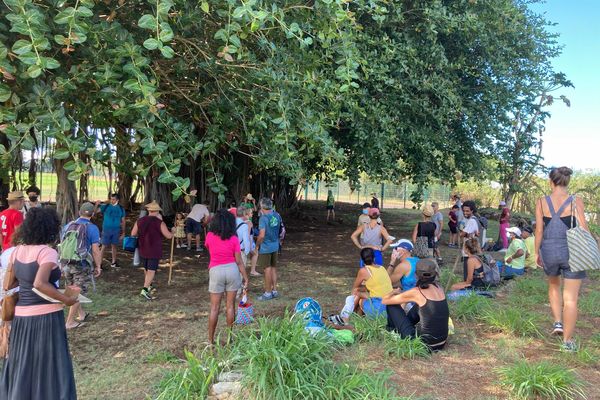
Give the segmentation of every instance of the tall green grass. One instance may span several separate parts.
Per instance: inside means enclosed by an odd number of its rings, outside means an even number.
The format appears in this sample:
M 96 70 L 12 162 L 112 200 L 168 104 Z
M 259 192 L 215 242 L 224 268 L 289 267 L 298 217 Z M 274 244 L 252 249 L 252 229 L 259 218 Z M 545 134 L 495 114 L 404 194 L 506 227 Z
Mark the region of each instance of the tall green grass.
M 518 399 L 560 399 L 569 400 L 581 397 L 586 398 L 582 389 L 583 385 L 582 383 L 572 370 L 568 369 L 561 365 L 546 362 L 530 363 L 526 361 L 518 361 L 515 364 L 497 369 L 500 376 L 500 383 L 509 390 L 512 396 Z
M 540 277 L 536 276 L 528 277 L 521 277 L 515 280 L 511 295 L 511 301 L 523 306 L 534 306 L 546 304 L 548 301 L 548 286 L 546 281 Z
M 538 315 L 522 309 L 510 306 L 505 306 L 497 305 L 497 307 L 484 311 L 483 320 L 492 328 L 508 334 L 526 337 L 528 336 L 541 337 L 542 333 L 537 326 Z
M 384 341 L 383 343 L 386 353 L 395 357 L 412 360 L 419 357 L 429 357 L 431 353 L 426 344 L 420 338 L 403 338 L 395 332 L 390 332 L 386 331 L 384 337 Z
M 581 295 L 579 299 L 579 308 L 582 314 L 585 314 L 592 317 L 600 317 L 600 292 L 596 291 L 591 291 Z
M 450 303 L 450 315 L 455 320 L 464 322 L 469 321 L 481 320 L 486 312 L 493 309 L 493 307 L 498 307 L 498 304 L 494 304 L 489 298 L 473 294 L 474 295 L 462 297 L 455 301 Z
M 349 322 L 355 329 L 356 336 L 360 342 L 366 342 L 383 340 L 386 332 L 387 318 L 382 316 L 375 318 L 369 318 L 355 314 L 352 314 Z
M 218 375 L 220 368 L 217 358 L 213 357 L 210 353 L 204 353 L 201 357 L 197 358 L 191 353 L 186 351 L 185 355 L 187 363 L 186 367 L 169 373 L 159 384 L 159 394 L 155 400 L 196 400 L 205 399 L 208 394 L 211 385 Z

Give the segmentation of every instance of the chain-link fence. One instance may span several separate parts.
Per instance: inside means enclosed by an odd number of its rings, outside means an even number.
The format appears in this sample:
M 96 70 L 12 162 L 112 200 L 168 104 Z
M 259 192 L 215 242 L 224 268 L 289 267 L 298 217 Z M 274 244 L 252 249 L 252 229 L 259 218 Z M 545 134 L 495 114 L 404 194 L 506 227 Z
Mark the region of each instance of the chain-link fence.
M 417 186 L 410 183 L 400 184 L 361 182 L 360 189 L 352 190 L 347 181 L 343 181 L 334 183 L 328 183 L 317 181 L 307 185 L 299 194 L 305 200 L 326 200 L 328 191 L 331 190 L 336 201 L 359 204 L 371 201 L 372 193 L 376 193 L 380 203 L 380 208 L 412 208 L 416 205 L 411 200 L 411 194 Z M 451 187 L 443 185 L 431 185 L 423 192 L 421 205 L 425 203 L 435 201 L 439 203 L 442 208 L 450 206 Z

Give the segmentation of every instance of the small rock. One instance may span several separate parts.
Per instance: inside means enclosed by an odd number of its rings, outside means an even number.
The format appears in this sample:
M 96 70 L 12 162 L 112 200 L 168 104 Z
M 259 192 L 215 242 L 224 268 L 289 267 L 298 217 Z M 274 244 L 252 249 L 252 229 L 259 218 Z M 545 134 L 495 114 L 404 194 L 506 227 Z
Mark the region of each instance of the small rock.
M 238 382 L 242 380 L 244 375 L 240 372 L 236 371 L 232 371 L 228 372 L 224 372 L 218 375 L 218 382 Z
M 222 394 L 237 395 L 241 392 L 242 387 L 240 382 L 218 382 L 212 386 L 212 394 L 218 397 L 218 396 Z

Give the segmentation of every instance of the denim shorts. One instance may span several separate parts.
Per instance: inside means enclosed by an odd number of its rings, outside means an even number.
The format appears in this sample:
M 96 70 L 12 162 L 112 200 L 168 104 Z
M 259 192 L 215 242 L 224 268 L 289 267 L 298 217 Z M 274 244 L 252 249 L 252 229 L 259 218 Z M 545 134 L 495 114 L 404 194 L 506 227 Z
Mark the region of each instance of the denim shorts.
M 386 306 L 382 304 L 382 298 L 378 297 L 371 297 L 363 300 L 362 305 L 362 309 L 364 313 L 367 317 L 374 318 L 381 316 L 386 316 Z
M 186 218 L 184 223 L 185 225 L 184 230 L 186 234 L 188 234 L 199 235 L 202 231 L 203 233 L 203 227 L 201 222 L 198 222 L 191 218 Z
M 543 265 L 544 272 L 548 276 L 562 276 L 566 279 L 586 279 L 586 271 L 571 271 L 568 262 L 546 263 L 544 260 Z
M 119 244 L 120 234 L 120 228 L 104 228 L 102 234 L 102 245 L 117 245 Z

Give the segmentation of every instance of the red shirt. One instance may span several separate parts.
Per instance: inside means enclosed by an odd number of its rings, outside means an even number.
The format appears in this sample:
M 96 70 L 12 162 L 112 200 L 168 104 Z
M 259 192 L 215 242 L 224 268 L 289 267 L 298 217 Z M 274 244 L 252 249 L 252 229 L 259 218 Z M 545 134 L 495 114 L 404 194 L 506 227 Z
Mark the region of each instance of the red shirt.
M 24 218 L 22 213 L 18 210 L 9 208 L 0 213 L 0 219 L 2 238 L 2 248 L 5 250 L 13 246 L 12 243 L 12 237 L 17 227 L 23 222 Z

